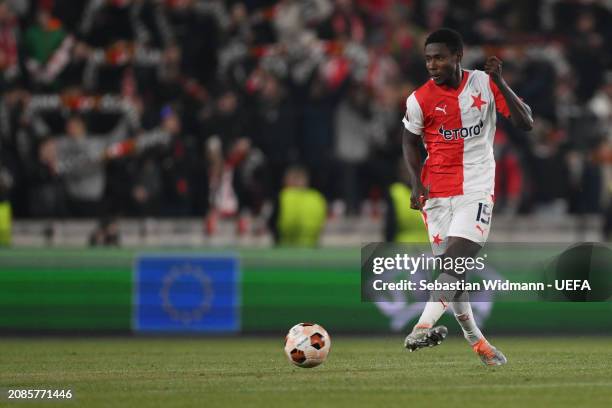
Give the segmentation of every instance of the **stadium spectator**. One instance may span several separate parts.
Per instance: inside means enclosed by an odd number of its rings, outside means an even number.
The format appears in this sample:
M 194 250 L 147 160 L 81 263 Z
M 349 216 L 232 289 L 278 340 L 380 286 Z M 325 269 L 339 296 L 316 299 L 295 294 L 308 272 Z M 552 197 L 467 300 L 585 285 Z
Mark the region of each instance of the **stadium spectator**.
M 314 72 L 308 82 L 299 89 L 298 111 L 299 127 L 297 134 L 297 146 L 300 159 L 309 170 L 313 184 L 324 192 L 329 199 L 334 195 L 333 191 L 337 191 L 338 185 L 329 176 L 335 163 L 334 140 L 334 122 L 337 104 L 344 94 L 346 84 L 341 84 L 334 86 L 327 81 L 321 72 Z
M 125 137 L 125 124 L 121 124 L 109 136 L 90 135 L 82 117 L 74 115 L 68 118 L 66 124 L 65 135 L 47 141 L 41 148 L 41 158 L 51 169 L 55 173 L 63 178 L 67 195 L 67 207 L 70 214 L 77 217 L 97 217 L 103 213 L 103 195 L 106 185 L 106 175 L 104 167 L 104 161 L 106 157 L 106 150 L 109 146 Z
M 601 205 L 604 211 L 603 235 L 606 240 L 612 239 L 612 72 L 608 72 L 605 82 L 595 94 L 589 103 L 589 108 L 596 117 L 601 125 L 602 133 L 601 141 L 595 150 L 593 158 L 595 163 L 601 165 L 602 173 Z
M 10 200 L 11 194 L 15 181 L 9 167 L 7 166 L 8 158 L 0 150 L 0 247 L 10 245 L 11 241 L 12 216 L 12 205 Z
M 275 76 L 264 73 L 261 85 L 252 110 L 253 114 L 250 127 L 253 143 L 263 154 L 266 159 L 266 165 L 269 175 L 283 174 L 289 165 L 298 160 L 296 143 L 297 127 L 297 113 L 292 99 L 287 90 Z M 268 195 L 275 196 L 281 188 L 280 181 L 269 176 L 272 182 L 268 189 Z
M 12 234 L 12 208 L 10 204 L 7 200 L 2 200 L 0 203 L 0 247 L 8 246 L 11 244 Z
M 314 247 L 318 245 L 319 239 L 325 224 L 326 216 L 326 202 L 324 197 L 316 190 L 309 187 L 309 177 L 305 167 L 293 166 L 286 171 L 284 177 L 284 186 L 279 195 L 268 223 L 276 244 L 282 246 L 305 247 Z
M 365 178 L 365 166 L 374 146 L 383 142 L 384 134 L 378 129 L 371 103 L 371 96 L 367 88 L 361 84 L 353 84 L 348 92 L 347 98 L 341 102 L 336 113 L 335 124 L 335 146 L 336 156 L 339 162 L 340 175 L 341 197 L 346 203 L 349 214 L 357 214 L 359 210 L 359 205 L 366 195 L 363 187 L 359 182 Z
M 391 184 L 385 196 L 387 208 L 384 226 L 384 237 L 387 242 L 408 243 L 428 243 L 429 241 L 426 228 L 423 222 L 422 215 L 419 211 L 412 210 L 409 205 L 412 190 L 409 184 L 409 175 L 406 169 L 403 158 L 398 163 L 397 180 Z
M 523 174 L 520 164 L 520 160 L 508 138 L 505 131 L 501 128 L 497 128 L 494 143 L 494 152 L 496 164 L 495 185 L 495 201 L 496 211 L 514 215 L 518 212 L 524 189 Z
M 17 19 L 9 6 L 8 2 L 4 0 L 0 2 L 0 86 L 7 83 L 10 83 L 20 77 L 20 56 L 19 43 L 21 32 Z
M 49 9 L 45 7 L 38 8 L 36 16 L 36 24 L 32 25 L 25 31 L 24 42 L 26 53 L 25 65 L 27 68 L 33 83 L 43 86 L 52 86 L 52 84 L 68 63 L 70 58 L 70 51 L 74 43 L 73 37 L 64 31 L 61 21 L 53 17 Z

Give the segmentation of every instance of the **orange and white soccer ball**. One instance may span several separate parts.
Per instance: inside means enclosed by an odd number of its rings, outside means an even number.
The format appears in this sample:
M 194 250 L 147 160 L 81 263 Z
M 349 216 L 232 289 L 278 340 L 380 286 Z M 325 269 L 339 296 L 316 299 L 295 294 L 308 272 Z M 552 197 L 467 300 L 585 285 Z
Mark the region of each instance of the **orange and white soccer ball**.
M 318 366 L 326 360 L 331 346 L 331 340 L 329 335 L 323 327 L 317 324 L 311 323 L 299 323 L 290 329 L 285 339 L 285 353 L 290 362 L 298 367 L 307 368 Z

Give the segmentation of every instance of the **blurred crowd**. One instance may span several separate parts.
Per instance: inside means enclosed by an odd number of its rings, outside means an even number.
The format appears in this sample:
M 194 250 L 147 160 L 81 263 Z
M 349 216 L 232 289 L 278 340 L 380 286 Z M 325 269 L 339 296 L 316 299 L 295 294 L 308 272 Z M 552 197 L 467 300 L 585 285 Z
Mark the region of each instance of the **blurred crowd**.
M 504 60 L 503 76 L 535 112 L 535 129 L 525 134 L 499 121 L 495 150 L 497 160 L 496 211 L 512 213 L 577 214 L 606 212 L 612 200 L 612 25 L 610 1 L 560 0 L 507 1 L 499 0 L 83 0 L 0 0 L 0 200 L 10 200 L 16 217 L 197 216 L 258 216 L 278 196 L 286 169 L 297 164 L 308 170 L 310 184 L 324 194 L 332 214 L 378 214 L 389 185 L 397 179 L 397 164 L 401 157 L 401 122 L 408 94 L 428 79 L 422 55 L 424 38 L 430 31 L 445 25 L 459 30 L 466 41 L 464 68 L 481 68 L 486 56 L 494 54 Z

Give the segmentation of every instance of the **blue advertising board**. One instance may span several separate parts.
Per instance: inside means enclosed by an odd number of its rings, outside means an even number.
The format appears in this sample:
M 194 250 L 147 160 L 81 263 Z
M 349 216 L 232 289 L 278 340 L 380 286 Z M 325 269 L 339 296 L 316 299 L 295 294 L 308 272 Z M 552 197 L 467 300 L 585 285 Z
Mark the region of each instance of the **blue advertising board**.
M 137 258 L 135 266 L 133 309 L 133 330 L 139 332 L 231 333 L 240 331 L 239 263 L 236 256 L 182 256 L 174 255 L 143 255 Z

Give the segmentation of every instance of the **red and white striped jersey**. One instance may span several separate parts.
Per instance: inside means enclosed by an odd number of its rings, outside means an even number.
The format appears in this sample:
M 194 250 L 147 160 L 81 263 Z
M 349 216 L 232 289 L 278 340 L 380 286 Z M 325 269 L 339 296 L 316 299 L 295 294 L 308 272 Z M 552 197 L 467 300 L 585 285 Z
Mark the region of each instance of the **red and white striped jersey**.
M 427 153 L 421 176 L 422 183 L 429 191 L 429 197 L 447 197 L 479 192 L 493 194 L 494 188 L 495 164 L 493 150 L 493 144 L 496 125 L 496 111 L 509 118 L 510 112 L 501 92 L 485 72 L 477 70 L 464 70 L 461 83 L 457 89 L 436 85 L 432 79 L 428 81 L 409 96 L 406 103 L 407 109 L 403 122 L 406 129 L 410 132 L 421 136 Z

